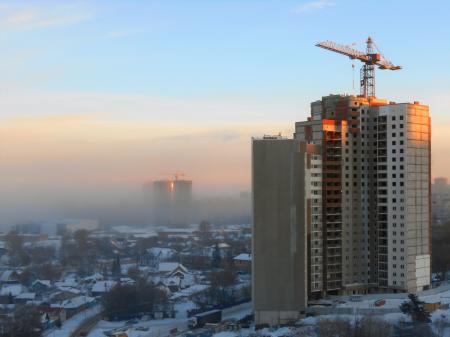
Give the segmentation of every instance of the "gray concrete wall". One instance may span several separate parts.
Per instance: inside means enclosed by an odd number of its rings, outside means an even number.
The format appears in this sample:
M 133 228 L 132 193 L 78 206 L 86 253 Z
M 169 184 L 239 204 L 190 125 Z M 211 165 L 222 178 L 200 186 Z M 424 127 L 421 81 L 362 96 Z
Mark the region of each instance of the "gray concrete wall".
M 300 141 L 284 139 L 269 140 L 265 139 L 257 139 L 252 142 L 253 241 L 253 262 L 253 300 L 256 319 L 258 323 L 280 324 L 284 320 L 296 319 L 297 314 L 305 309 L 307 302 L 306 269 L 306 262 L 307 254 L 306 249 L 305 180 L 306 154 L 300 150 Z

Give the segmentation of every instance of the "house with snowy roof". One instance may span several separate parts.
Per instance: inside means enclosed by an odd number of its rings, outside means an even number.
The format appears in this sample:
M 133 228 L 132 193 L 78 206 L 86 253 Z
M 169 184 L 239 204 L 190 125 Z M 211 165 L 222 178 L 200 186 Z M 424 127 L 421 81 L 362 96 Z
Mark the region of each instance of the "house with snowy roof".
M 14 298 L 23 293 L 28 292 L 28 290 L 22 285 L 18 283 L 14 284 L 4 284 L 0 289 L 0 303 L 3 304 L 9 304 L 13 303 Z
M 37 279 L 32 283 L 31 288 L 34 292 L 41 293 L 48 291 L 52 286 L 50 280 L 43 280 Z
M 107 280 L 105 281 L 99 281 L 95 283 L 91 289 L 91 295 L 95 297 L 103 295 L 103 294 L 108 292 L 114 288 L 117 284 L 117 281 Z
M 86 296 L 78 296 L 58 303 L 56 303 L 51 304 L 51 308 L 55 308 L 63 309 L 66 311 L 67 315 L 68 318 L 73 316 L 78 313 L 90 307 L 96 303 L 96 299 L 92 297 Z
M 0 273 L 0 283 L 3 284 L 10 283 L 14 283 L 18 282 L 18 278 L 20 273 L 16 270 L 12 269 L 8 269 L 3 271 Z
M 236 268 L 243 270 L 248 270 L 251 268 L 251 264 L 252 260 L 251 254 L 247 253 L 241 253 L 233 258 L 233 263 Z
M 30 292 L 24 292 L 14 297 L 14 303 L 17 304 L 26 304 L 32 302 L 36 300 L 36 293 Z

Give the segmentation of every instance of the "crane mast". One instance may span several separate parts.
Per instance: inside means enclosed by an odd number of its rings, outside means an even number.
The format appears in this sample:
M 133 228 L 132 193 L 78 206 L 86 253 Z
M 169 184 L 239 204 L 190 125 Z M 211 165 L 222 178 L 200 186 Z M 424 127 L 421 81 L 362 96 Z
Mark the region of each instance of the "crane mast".
M 375 68 L 373 58 L 380 59 L 379 54 L 375 54 L 373 48 L 373 40 L 369 37 L 366 42 L 367 44 L 366 55 L 370 56 L 370 61 L 364 63 L 361 69 L 360 74 L 360 94 L 365 97 L 375 97 Z
M 325 49 L 347 56 L 351 59 L 355 59 L 360 60 L 363 64 L 360 73 L 360 95 L 366 97 L 376 97 L 375 82 L 375 69 L 376 65 L 379 69 L 398 70 L 402 68 L 400 66 L 392 64 L 389 60 L 385 59 L 379 51 L 375 51 L 376 46 L 372 38 L 368 37 L 366 41 L 366 49 L 365 53 L 348 46 L 339 44 L 331 41 L 326 41 L 315 44 L 316 46 Z

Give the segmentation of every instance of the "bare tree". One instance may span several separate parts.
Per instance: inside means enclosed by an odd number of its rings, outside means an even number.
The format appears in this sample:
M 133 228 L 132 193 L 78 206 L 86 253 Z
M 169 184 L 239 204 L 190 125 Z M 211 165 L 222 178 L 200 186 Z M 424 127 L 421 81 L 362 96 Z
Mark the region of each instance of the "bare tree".
M 9 321 L 7 321 L 5 334 L 0 334 L 0 336 L 5 337 L 9 336 L 20 337 L 42 337 L 42 331 L 41 318 L 39 313 L 33 307 L 27 306 L 23 306 L 16 311 Z
M 318 331 L 318 337 L 349 337 L 353 336 L 352 324 L 347 320 L 333 319 L 335 320 L 324 319 L 319 321 L 317 325 Z
M 328 319 L 320 320 L 317 325 L 318 337 L 388 337 L 393 335 L 393 325 L 381 319 L 368 316 L 360 318 L 355 316 L 354 320 L 334 319 L 332 320 Z

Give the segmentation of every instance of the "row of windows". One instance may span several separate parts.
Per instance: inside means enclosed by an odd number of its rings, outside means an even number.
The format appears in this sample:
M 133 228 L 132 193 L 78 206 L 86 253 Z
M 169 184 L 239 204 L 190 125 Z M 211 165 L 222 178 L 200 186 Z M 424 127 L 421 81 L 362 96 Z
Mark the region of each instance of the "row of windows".
M 395 252 L 397 252 L 397 248 L 395 247 L 393 247 L 392 251 Z M 400 252 L 404 252 L 404 248 L 400 248 Z
M 394 115 L 392 115 L 391 118 L 392 121 L 396 121 L 396 116 Z M 385 121 L 385 116 L 381 116 L 383 117 L 380 117 L 380 121 Z M 404 116 L 402 115 L 400 115 L 399 118 L 399 120 L 404 120 Z M 378 119 L 375 117 L 374 119 L 373 117 L 373 122 L 377 122 Z M 365 110 L 363 108 L 361 111 L 362 114 L 365 114 Z M 363 116 L 362 118 L 361 118 L 363 122 L 365 120 Z M 369 122 L 369 119 L 368 120 Z
M 387 154 L 382 154 L 377 151 L 379 150 L 373 150 L 373 154 L 376 155 L 384 156 Z M 402 147 L 400 150 L 399 148 L 399 153 L 404 153 L 404 149 Z M 392 149 L 392 151 L 390 151 L 394 154 L 397 153 L 396 150 L 397 149 Z M 349 149 L 345 149 L 345 153 L 347 154 L 349 153 Z M 365 149 L 361 150 L 361 154 L 365 154 Z M 353 154 L 357 155 L 357 150 L 353 150 Z
M 358 157 L 353 157 L 353 162 L 357 162 L 358 161 Z M 392 157 L 392 162 L 396 162 L 397 160 L 397 158 L 396 157 Z M 404 162 L 404 157 L 400 157 L 400 162 Z M 349 162 L 349 157 L 345 157 L 345 161 L 348 162 Z M 364 156 L 362 159 L 361 157 L 361 162 L 364 162 L 365 160 Z M 367 161 L 370 162 L 370 158 L 367 158 Z

